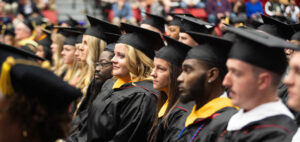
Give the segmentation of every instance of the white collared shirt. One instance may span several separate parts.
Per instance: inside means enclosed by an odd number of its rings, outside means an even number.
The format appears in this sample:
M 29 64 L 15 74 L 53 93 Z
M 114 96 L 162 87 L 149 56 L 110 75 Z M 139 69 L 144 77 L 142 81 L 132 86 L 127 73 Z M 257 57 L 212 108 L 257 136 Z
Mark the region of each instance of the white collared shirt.
M 300 140 L 300 126 L 297 131 L 293 137 L 292 142 L 299 142 Z
M 280 99 L 279 101 L 266 103 L 258 106 L 255 108 L 247 112 L 244 112 L 244 109 L 241 109 L 235 114 L 231 117 L 228 123 L 227 130 L 228 131 L 235 131 L 240 130 L 247 125 L 253 122 L 262 120 L 269 117 L 280 115 L 285 115 L 291 118 L 292 119 L 294 119 L 294 116 L 289 110 L 283 103 Z

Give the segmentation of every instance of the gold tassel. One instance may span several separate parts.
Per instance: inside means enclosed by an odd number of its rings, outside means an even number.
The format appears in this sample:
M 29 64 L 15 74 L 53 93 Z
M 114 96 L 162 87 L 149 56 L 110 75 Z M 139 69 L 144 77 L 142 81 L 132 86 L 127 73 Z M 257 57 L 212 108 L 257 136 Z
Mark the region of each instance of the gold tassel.
M 3 62 L 2 69 L 0 79 L 0 89 L 2 93 L 6 95 L 10 95 L 14 93 L 14 89 L 13 88 L 10 74 L 11 68 L 15 65 L 15 61 L 13 57 L 8 57 L 4 63 Z
M 45 61 L 43 61 L 41 65 L 41 69 L 42 68 L 50 70 L 51 65 L 49 61 L 47 60 Z

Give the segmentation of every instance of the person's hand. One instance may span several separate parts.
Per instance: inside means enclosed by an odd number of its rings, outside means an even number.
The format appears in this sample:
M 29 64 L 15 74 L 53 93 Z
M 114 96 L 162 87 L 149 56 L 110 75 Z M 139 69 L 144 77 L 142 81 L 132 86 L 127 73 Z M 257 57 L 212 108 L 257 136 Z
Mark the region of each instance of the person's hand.
M 126 23 L 126 18 L 122 18 L 121 21 L 122 23 Z
M 257 16 L 257 14 L 252 14 L 251 17 L 253 19 L 255 19 Z

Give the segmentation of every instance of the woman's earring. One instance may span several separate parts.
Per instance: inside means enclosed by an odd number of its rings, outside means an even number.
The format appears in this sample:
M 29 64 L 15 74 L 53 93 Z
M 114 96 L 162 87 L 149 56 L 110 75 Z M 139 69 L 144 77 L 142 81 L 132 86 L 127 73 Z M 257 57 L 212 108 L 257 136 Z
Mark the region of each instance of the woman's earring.
M 208 80 L 208 83 L 211 83 L 211 80 Z

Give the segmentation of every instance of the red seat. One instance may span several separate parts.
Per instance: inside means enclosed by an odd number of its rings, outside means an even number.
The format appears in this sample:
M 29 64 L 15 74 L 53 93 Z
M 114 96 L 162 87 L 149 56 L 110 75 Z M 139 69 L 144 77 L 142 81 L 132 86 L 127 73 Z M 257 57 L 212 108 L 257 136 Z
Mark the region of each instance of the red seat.
M 172 12 L 177 13 L 189 13 L 196 17 L 197 18 L 204 20 L 207 20 L 208 15 L 207 14 L 204 8 L 189 8 L 185 9 L 177 8 Z
M 56 11 L 48 10 L 44 10 L 41 12 L 43 16 L 49 19 L 53 24 L 57 24 L 57 12 Z
M 134 8 L 136 9 L 132 9 L 133 16 L 134 16 L 137 21 L 138 22 L 142 20 L 142 18 L 141 13 L 139 8 Z M 108 14 L 108 18 L 109 22 L 113 22 L 112 21 L 114 17 L 114 13 L 113 10 L 109 9 L 108 8 L 105 12 L 109 13 Z

